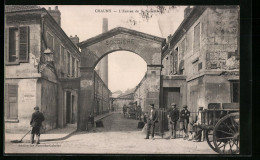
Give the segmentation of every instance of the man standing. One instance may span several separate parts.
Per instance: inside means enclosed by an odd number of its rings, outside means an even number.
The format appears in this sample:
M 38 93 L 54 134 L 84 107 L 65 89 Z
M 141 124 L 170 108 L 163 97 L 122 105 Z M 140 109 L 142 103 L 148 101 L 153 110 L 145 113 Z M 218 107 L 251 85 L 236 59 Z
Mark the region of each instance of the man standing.
M 35 112 L 32 115 L 32 116 L 30 123 L 31 127 L 32 125 L 31 138 L 31 142 L 33 145 L 34 141 L 34 135 L 38 136 L 37 137 L 36 142 L 38 144 L 40 144 L 40 129 L 42 125 L 42 123 L 45 119 L 43 113 L 42 114 L 39 110 L 39 107 L 37 106 L 35 107 L 34 108 Z
M 125 119 L 125 116 L 127 111 L 127 107 L 124 103 L 123 110 L 123 114 Z
M 154 135 L 155 123 L 159 122 L 158 121 L 158 112 L 156 109 L 155 111 L 154 104 L 150 104 L 151 110 L 149 114 L 148 115 L 147 130 L 146 138 L 144 139 L 149 139 L 150 129 L 152 129 L 152 131 L 151 135 L 153 140 L 154 140 Z
M 180 130 L 184 131 L 183 136 L 183 137 L 185 140 L 188 136 L 188 128 L 190 113 L 187 108 L 187 105 L 184 105 L 183 108 L 180 113 Z
M 200 127 L 202 123 L 202 117 L 203 107 L 199 107 L 197 116 L 196 117 L 196 123 L 193 124 L 194 127 L 195 125 L 195 130 L 196 134 L 193 141 L 196 142 L 201 142 L 202 138 L 202 131 L 203 131 Z
M 142 109 L 140 105 L 138 105 L 136 111 L 136 119 L 142 120 L 141 119 Z
M 176 125 L 179 118 L 179 111 L 176 107 L 176 105 L 177 104 L 173 103 L 171 104 L 172 108 L 169 110 L 168 115 L 169 121 L 168 119 L 170 133 L 171 139 L 175 139 L 176 137 Z

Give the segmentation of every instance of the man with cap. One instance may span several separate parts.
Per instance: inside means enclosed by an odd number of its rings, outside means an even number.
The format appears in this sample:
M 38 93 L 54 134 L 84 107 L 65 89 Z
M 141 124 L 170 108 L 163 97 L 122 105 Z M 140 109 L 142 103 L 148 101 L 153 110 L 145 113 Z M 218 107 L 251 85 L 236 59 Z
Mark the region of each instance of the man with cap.
M 30 123 L 31 127 L 32 125 L 31 138 L 31 142 L 33 145 L 34 141 L 34 136 L 36 135 L 37 138 L 36 141 L 37 144 L 40 144 L 40 129 L 42 125 L 42 123 L 45 119 L 43 113 L 42 114 L 39 110 L 39 107 L 37 106 L 35 107 L 34 108 L 35 112 L 32 115 L 32 116 Z
M 187 105 L 184 105 L 183 108 L 180 113 L 180 130 L 184 132 L 183 134 L 183 138 L 186 139 L 187 136 L 188 138 L 188 128 L 190 113 L 187 108 Z
M 159 122 L 158 121 L 158 112 L 156 109 L 155 111 L 154 104 L 150 104 L 151 110 L 149 114 L 148 114 L 147 129 L 146 138 L 144 139 L 149 139 L 150 129 L 152 129 L 151 136 L 154 141 L 154 135 L 155 123 Z
M 179 118 L 179 111 L 176 107 L 176 104 L 174 103 L 171 104 L 172 108 L 168 111 L 168 121 L 170 133 L 171 139 L 175 139 L 176 137 L 176 125 Z

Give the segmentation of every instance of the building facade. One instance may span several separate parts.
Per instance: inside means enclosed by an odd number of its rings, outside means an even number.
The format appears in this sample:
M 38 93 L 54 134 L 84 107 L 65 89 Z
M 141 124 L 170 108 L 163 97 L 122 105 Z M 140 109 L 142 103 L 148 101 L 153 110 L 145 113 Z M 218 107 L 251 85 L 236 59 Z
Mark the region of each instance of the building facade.
M 199 106 L 207 109 L 210 103 L 233 103 L 238 106 L 239 100 L 239 59 L 240 55 L 239 46 L 239 8 L 236 6 L 230 6 L 196 7 L 185 9 L 185 18 L 176 31 L 165 43 L 162 48 L 162 64 L 164 67 L 162 70 L 162 80 L 161 105 L 164 108 L 169 108 L 171 103 L 174 102 L 180 107 L 187 104 L 190 111 L 196 112 Z
M 79 80 L 78 81 L 79 73 L 78 67 L 80 64 L 80 53 L 77 47 L 64 32 L 60 25 L 60 12 L 57 7 L 53 10 L 49 9 L 49 11 L 35 6 L 6 6 L 5 9 L 5 130 L 12 132 L 24 131 L 28 129 L 29 124 L 32 113 L 35 106 L 39 106 L 41 111 L 44 113 L 46 119 L 43 124 L 45 131 L 58 127 L 63 127 L 68 124 L 77 122 L 77 115 Z M 59 17 L 52 17 L 52 14 L 58 15 Z
M 108 113 L 110 109 L 110 102 L 109 98 L 111 94 L 111 91 L 110 91 L 105 83 L 100 77 L 97 72 L 94 72 L 95 76 L 94 77 L 94 104 L 92 110 L 93 115 L 98 115 L 106 113 Z

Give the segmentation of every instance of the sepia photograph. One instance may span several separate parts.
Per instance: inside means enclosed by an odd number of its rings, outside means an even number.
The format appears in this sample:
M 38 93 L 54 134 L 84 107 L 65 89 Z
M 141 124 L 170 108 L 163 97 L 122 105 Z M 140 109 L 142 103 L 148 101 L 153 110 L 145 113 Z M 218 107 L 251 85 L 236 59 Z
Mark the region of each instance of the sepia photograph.
M 5 5 L 4 36 L 4 154 L 11 154 L 176 154 L 235 155 L 240 154 L 240 5 L 112 5 Z

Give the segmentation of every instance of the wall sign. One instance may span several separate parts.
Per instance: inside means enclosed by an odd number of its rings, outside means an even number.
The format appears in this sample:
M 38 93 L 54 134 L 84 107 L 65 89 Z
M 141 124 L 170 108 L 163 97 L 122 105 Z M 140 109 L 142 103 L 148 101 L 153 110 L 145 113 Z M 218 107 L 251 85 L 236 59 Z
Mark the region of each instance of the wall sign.
M 90 80 L 83 80 L 80 82 L 80 86 L 83 88 L 87 88 L 87 87 L 92 85 L 94 83 Z
M 121 39 L 117 38 L 119 39 L 107 40 L 106 41 L 106 45 L 111 46 L 109 45 L 118 44 L 122 44 L 126 45 L 130 44 L 134 44 L 134 39 L 127 39 L 121 38 L 123 39 L 119 38 Z

